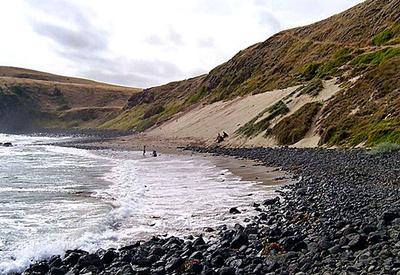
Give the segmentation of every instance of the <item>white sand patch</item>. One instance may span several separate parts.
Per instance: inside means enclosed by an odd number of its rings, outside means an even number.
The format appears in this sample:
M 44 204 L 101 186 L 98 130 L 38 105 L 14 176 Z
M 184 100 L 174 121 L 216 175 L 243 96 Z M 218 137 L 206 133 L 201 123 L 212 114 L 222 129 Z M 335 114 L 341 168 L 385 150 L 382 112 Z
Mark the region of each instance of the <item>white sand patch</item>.
M 200 140 L 207 144 L 213 144 L 218 134 L 224 131 L 230 135 L 223 144 L 231 146 L 244 146 L 248 147 L 257 146 L 277 146 L 276 141 L 270 137 L 265 137 L 264 133 L 260 133 L 257 137 L 247 138 L 234 134 L 238 129 L 254 118 L 267 108 L 282 100 L 286 103 L 290 110 L 288 114 L 278 117 L 272 121 L 272 126 L 279 122 L 283 118 L 291 115 L 308 103 L 317 101 L 324 102 L 328 100 L 338 92 L 340 88 L 335 79 L 324 81 L 324 89 L 315 97 L 304 95 L 297 97 L 293 94 L 290 98 L 286 98 L 299 87 L 298 86 L 280 90 L 276 90 L 260 94 L 237 98 L 233 100 L 199 106 L 187 112 L 176 115 L 174 118 L 155 128 L 148 130 L 145 135 L 149 137 L 158 137 L 166 139 L 179 139 L 192 140 L 198 142 Z M 294 145 L 300 147 L 313 147 L 318 146 L 319 137 L 315 132 L 317 127 L 318 119 L 316 119 L 314 124 L 305 139 Z M 268 112 L 262 116 L 267 117 Z

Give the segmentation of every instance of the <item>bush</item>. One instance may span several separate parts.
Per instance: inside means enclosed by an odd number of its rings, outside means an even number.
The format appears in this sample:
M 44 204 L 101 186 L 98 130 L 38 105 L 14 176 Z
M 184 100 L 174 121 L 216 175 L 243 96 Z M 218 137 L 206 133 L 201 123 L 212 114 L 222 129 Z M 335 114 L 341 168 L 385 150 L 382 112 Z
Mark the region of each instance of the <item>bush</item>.
M 383 142 L 373 147 L 369 152 L 369 153 L 373 155 L 380 154 L 390 153 L 395 151 L 399 151 L 400 149 L 400 145 L 396 143 L 388 142 Z
M 318 102 L 314 102 L 310 103 L 307 103 L 292 115 L 287 117 L 283 119 L 272 129 L 271 133 L 277 140 L 281 145 L 290 145 L 295 143 L 301 140 L 307 133 L 311 128 L 314 118 L 322 107 L 322 104 Z
M 320 92 L 325 88 L 321 79 L 316 79 L 311 81 L 307 84 L 306 85 L 299 88 L 300 92 L 297 96 L 300 96 L 306 94 L 311 96 L 314 97 L 318 96 Z
M 354 59 L 351 61 L 352 65 L 357 65 L 355 66 L 364 65 L 379 65 L 387 60 L 397 56 L 400 56 L 400 49 L 396 48 L 389 48 L 378 51 L 364 54 L 358 56 Z
M 280 100 L 272 106 L 268 108 L 267 108 L 260 113 L 254 118 L 243 126 L 237 130 L 237 133 L 241 134 L 247 137 L 251 137 L 257 135 L 262 132 L 266 130 L 267 130 L 270 125 L 270 121 L 280 115 L 288 114 L 289 110 L 289 109 L 285 103 L 281 100 Z M 265 118 L 258 122 L 255 121 L 259 120 L 266 112 L 269 112 L 269 115 Z
M 156 105 L 154 106 L 149 106 L 151 107 L 147 109 L 143 115 L 143 119 L 146 119 L 161 113 L 165 110 L 163 106 L 161 105 Z

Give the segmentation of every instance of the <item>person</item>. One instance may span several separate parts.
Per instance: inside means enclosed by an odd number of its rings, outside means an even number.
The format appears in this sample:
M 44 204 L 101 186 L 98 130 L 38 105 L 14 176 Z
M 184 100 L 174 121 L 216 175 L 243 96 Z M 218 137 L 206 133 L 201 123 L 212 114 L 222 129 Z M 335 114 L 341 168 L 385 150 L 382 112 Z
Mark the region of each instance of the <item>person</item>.
M 219 132 L 218 135 L 216 139 L 217 143 L 221 143 L 224 139 L 220 134 Z
M 224 139 L 230 136 L 224 131 L 223 132 L 223 137 Z
M 144 145 L 143 150 L 143 156 L 145 156 L 146 152 L 146 145 Z
M 153 150 L 153 157 L 157 157 L 157 153 L 156 150 Z

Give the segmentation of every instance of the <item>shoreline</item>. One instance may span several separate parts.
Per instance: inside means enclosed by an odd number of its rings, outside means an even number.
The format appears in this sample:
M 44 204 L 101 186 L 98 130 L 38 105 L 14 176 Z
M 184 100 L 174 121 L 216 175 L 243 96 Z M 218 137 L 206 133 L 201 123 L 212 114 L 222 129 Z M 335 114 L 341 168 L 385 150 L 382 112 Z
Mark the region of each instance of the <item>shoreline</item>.
M 400 171 L 397 166 L 400 161 L 400 153 L 376 155 L 367 154 L 362 150 L 337 150 L 281 148 L 257 148 L 249 149 L 188 147 L 193 151 L 260 161 L 265 166 L 279 166 L 299 177 L 299 182 L 284 187 L 285 191 L 280 193 L 282 198 L 266 199 L 262 204 L 254 203 L 253 207 L 259 212 L 246 226 L 236 224 L 233 229 L 222 226 L 211 230 L 213 238 L 205 239 L 201 236 L 192 237 L 188 240 L 174 237 L 162 238 L 154 237 L 149 241 L 141 242 L 116 250 L 99 251 L 93 254 L 82 251 L 68 251 L 64 260 L 55 255 L 51 260 L 35 264 L 28 269 L 26 274 L 40 269 L 64 272 L 69 271 L 73 274 L 91 272 L 95 274 L 274 274 L 396 274 L 400 271 L 400 210 L 397 205 L 400 200 Z
M 218 156 L 210 154 L 198 153 L 193 151 L 185 150 L 186 146 L 183 141 L 174 142 L 172 143 L 168 140 L 150 140 L 146 142 L 146 136 L 134 135 L 136 136 L 123 136 L 106 138 L 94 136 L 92 137 L 85 137 L 80 140 L 74 140 L 65 142 L 57 143 L 57 146 L 73 147 L 78 149 L 97 150 L 133 151 L 143 151 L 143 145 L 148 146 L 147 153 L 149 155 L 154 148 L 159 154 L 180 155 L 193 155 L 206 158 L 222 169 L 228 169 L 234 175 L 238 176 L 244 181 L 260 182 L 267 185 L 274 186 L 278 188 L 288 184 L 292 184 L 295 180 L 291 174 L 277 167 L 266 167 L 256 160 L 251 160 L 243 158 L 238 158 L 231 156 Z M 137 137 L 133 141 L 132 137 Z

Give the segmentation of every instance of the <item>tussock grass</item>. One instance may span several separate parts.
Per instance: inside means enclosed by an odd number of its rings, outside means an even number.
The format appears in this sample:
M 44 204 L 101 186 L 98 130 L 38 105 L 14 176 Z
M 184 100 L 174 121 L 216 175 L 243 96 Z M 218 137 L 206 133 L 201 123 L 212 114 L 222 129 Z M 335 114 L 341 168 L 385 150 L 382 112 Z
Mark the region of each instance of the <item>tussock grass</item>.
M 317 114 L 321 108 L 322 104 L 318 102 L 313 102 L 306 104 L 293 114 L 281 120 L 272 130 L 269 134 L 272 134 L 277 140 L 279 144 L 284 145 L 290 145 L 295 143 L 301 140 L 307 133 L 311 128 L 314 119 Z
M 314 97 L 318 96 L 320 92 L 324 89 L 323 81 L 320 79 L 314 79 L 305 85 L 296 90 L 298 92 L 297 97 L 301 96 L 306 94 L 311 96 Z
M 260 113 L 254 118 L 243 126 L 237 130 L 237 133 L 243 135 L 247 137 L 251 137 L 256 135 L 268 129 L 270 125 L 271 120 L 275 118 L 280 115 L 283 115 L 289 112 L 289 108 L 287 106 L 284 102 L 280 100 L 272 106 L 264 110 Z M 269 112 L 269 115 L 265 118 L 259 121 L 258 121 L 265 113 Z

